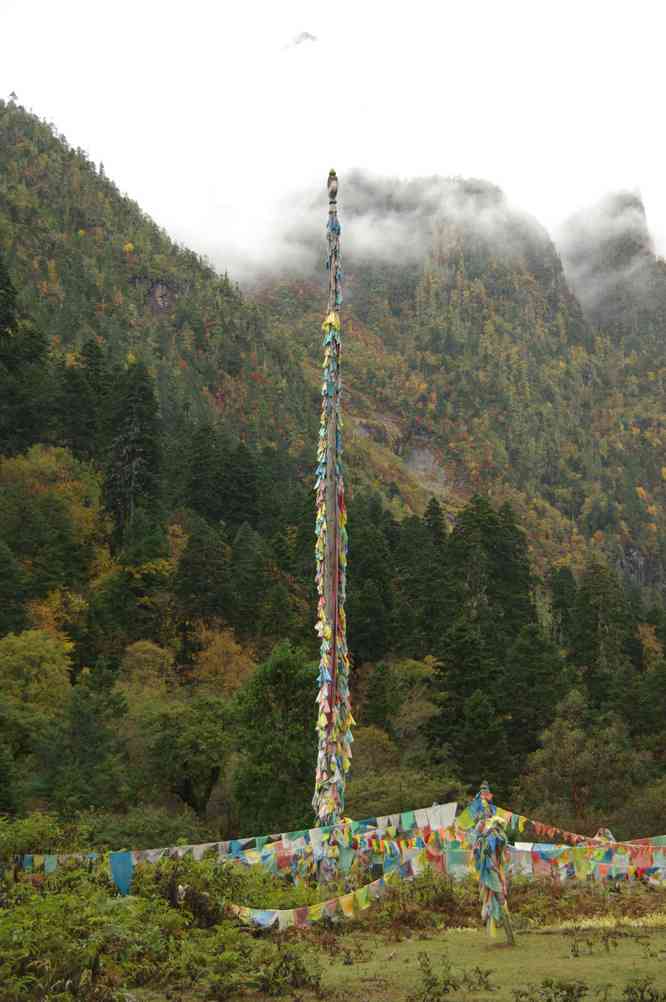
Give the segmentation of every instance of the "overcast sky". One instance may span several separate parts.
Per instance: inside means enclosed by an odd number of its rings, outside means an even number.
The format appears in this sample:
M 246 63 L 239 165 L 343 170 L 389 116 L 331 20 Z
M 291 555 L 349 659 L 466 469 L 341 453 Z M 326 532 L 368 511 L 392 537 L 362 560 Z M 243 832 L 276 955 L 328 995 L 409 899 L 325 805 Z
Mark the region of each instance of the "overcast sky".
M 641 191 L 659 253 L 666 254 L 666 202 L 664 121 L 666 9 L 659 1 L 473 0 L 319 2 L 238 0 L 113 0 L 0 0 L 0 97 L 15 91 L 21 104 L 53 123 L 74 146 L 79 146 L 172 235 L 232 271 L 247 257 L 260 260 L 281 220 L 280 201 L 289 190 L 320 180 L 325 215 L 324 183 L 330 165 L 342 176 L 341 209 L 344 213 L 344 170 L 357 166 L 388 175 L 456 175 L 482 177 L 501 186 L 514 204 L 536 215 L 551 231 L 570 213 L 618 187 Z

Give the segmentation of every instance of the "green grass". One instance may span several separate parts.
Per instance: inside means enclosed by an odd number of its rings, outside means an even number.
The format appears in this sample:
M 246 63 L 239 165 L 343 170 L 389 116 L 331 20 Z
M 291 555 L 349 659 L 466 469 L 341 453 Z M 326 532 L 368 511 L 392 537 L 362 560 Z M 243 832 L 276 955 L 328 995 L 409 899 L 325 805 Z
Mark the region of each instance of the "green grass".
M 571 937 L 558 934 L 525 934 L 517 936 L 517 945 L 513 948 L 506 947 L 500 935 L 495 942 L 488 940 L 483 932 L 453 932 L 432 933 L 432 939 L 414 938 L 395 944 L 359 937 L 355 940 L 369 958 L 356 960 L 349 967 L 337 959 L 325 969 L 324 985 L 349 1000 L 366 999 L 375 1002 L 402 1002 L 420 984 L 419 953 L 426 952 L 431 959 L 434 973 L 438 973 L 446 956 L 452 963 L 456 974 L 477 966 L 493 969 L 492 983 L 498 989 L 491 994 L 495 1002 L 512 1002 L 511 989 L 549 977 L 586 980 L 592 990 L 611 983 L 617 996 L 630 977 L 651 974 L 659 987 L 666 990 L 666 933 L 652 933 L 641 941 L 634 939 L 621 940 L 607 952 L 601 942 L 592 944 L 592 953 L 574 957 L 571 952 Z M 477 995 L 458 991 L 451 998 L 489 998 L 489 993 L 485 991 Z
M 605 947 L 601 939 L 578 942 L 579 956 L 572 956 L 572 936 L 559 933 L 519 933 L 515 948 L 508 948 L 500 935 L 494 943 L 479 931 L 443 931 L 416 934 L 400 943 L 360 931 L 349 934 L 322 936 L 322 944 L 316 951 L 323 968 L 322 997 L 329 1002 L 405 1002 L 422 982 L 418 957 L 423 951 L 429 955 L 435 975 L 442 972 L 445 958 L 452 962 L 456 975 L 477 966 L 492 970 L 491 983 L 496 988 L 493 992 L 461 990 L 446 996 L 453 1002 L 513 1002 L 512 989 L 540 982 L 545 978 L 579 979 L 589 984 L 589 1002 L 603 1002 L 605 987 L 608 1002 L 620 1001 L 623 988 L 631 978 L 648 975 L 654 978 L 655 987 L 666 991 L 666 931 L 641 932 Z M 135 989 L 131 995 L 141 1002 L 169 1002 L 166 992 L 142 992 Z M 282 997 L 294 1002 L 310 1002 L 318 996 L 302 990 L 293 990 Z M 202 1002 L 202 995 L 177 992 L 171 997 L 183 1002 Z M 264 996 L 249 994 L 242 997 L 248 1002 L 263 1002 Z

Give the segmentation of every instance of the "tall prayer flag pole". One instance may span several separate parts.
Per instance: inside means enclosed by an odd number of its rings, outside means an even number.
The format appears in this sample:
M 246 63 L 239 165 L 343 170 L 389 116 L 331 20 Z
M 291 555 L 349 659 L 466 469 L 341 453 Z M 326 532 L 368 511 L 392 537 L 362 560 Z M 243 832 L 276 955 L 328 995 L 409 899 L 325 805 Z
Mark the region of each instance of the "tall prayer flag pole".
M 316 581 L 318 596 L 318 618 L 316 629 L 321 641 L 320 656 L 317 729 L 319 741 L 313 806 L 319 825 L 336 823 L 344 813 L 346 775 L 350 766 L 353 718 L 351 714 L 349 692 L 349 660 L 346 637 L 345 601 L 346 593 L 347 538 L 342 465 L 342 440 L 340 360 L 341 340 L 340 308 L 342 301 L 340 243 L 340 226 L 337 214 L 338 178 L 332 169 L 328 177 L 329 214 L 327 226 L 329 283 L 327 313 L 322 326 L 324 351 L 321 420 L 317 455 L 316 486 Z

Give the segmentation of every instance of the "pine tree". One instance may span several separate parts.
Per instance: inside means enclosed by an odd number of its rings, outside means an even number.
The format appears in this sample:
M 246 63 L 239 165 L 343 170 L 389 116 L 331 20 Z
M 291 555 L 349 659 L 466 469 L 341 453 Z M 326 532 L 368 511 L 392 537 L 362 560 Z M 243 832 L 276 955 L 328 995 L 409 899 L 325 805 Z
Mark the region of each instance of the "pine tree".
M 236 448 L 223 454 L 222 482 L 220 486 L 220 498 L 223 521 L 233 529 L 237 529 L 244 523 L 253 528 L 257 528 L 258 512 L 258 493 L 257 474 L 255 458 L 252 452 L 244 443 L 240 443 Z
M 54 721 L 48 730 L 38 752 L 40 784 L 55 807 L 64 814 L 70 816 L 81 809 L 93 807 L 121 808 L 127 803 L 126 765 L 123 759 L 123 743 L 119 734 L 118 723 L 126 714 L 127 706 L 124 696 L 107 687 L 98 688 L 89 677 L 72 688 L 68 706 L 64 718 Z
M 627 646 L 636 627 L 622 586 L 616 574 L 605 565 L 593 562 L 585 570 L 580 580 L 572 616 L 570 660 L 582 673 L 586 688 L 594 708 L 615 707 L 621 710 L 626 700 L 626 690 L 633 672 L 627 653 Z
M 554 638 L 560 646 L 569 647 L 572 641 L 572 635 L 573 619 L 577 588 L 575 579 L 569 567 L 561 567 L 550 571 L 548 578 L 548 582 L 550 589 L 552 601 L 553 631 Z
M 442 609 L 442 603 L 446 603 L 448 593 L 443 584 L 446 555 L 433 541 L 431 534 L 423 519 L 413 516 L 403 520 L 396 531 L 392 531 L 391 563 L 395 571 L 395 588 L 397 593 L 392 614 L 392 645 L 398 652 L 411 657 L 421 657 L 433 652 L 435 642 L 440 639 L 445 628 L 443 622 L 446 613 Z
M 88 381 L 85 372 L 81 366 L 75 365 L 63 369 L 61 377 L 60 396 L 58 403 L 61 442 L 78 458 L 89 459 L 96 455 L 98 436 L 98 398 Z
M 486 692 L 476 689 L 464 702 L 459 723 L 451 742 L 454 759 L 458 766 L 464 782 L 476 790 L 484 779 L 488 780 L 498 794 L 507 789 L 511 778 L 510 754 L 502 717 L 497 704 Z
M 138 509 L 156 510 L 158 503 L 160 486 L 159 479 L 161 450 L 158 408 L 152 380 L 144 364 L 136 361 L 119 374 L 113 389 L 112 421 L 113 435 L 107 467 L 106 490 L 106 504 L 115 521 L 115 543 L 120 544 L 127 526 L 131 524 Z
M 277 645 L 264 664 L 260 665 L 245 688 L 238 693 L 237 712 L 239 730 L 238 741 L 243 754 L 234 777 L 234 786 L 241 813 L 241 832 L 246 833 L 276 830 L 293 830 L 311 824 L 312 765 L 316 757 L 316 733 L 312 723 L 312 706 L 316 680 L 316 666 L 308 661 L 303 651 L 285 642 Z
M 504 503 L 498 511 L 498 531 L 495 545 L 492 549 L 493 583 L 494 581 L 493 597 L 497 605 L 501 609 L 502 630 L 510 644 L 525 625 L 536 622 L 536 613 L 532 596 L 532 577 L 526 535 L 524 531 L 518 524 L 513 510 L 510 504 Z
M 390 731 L 390 717 L 394 716 L 399 706 L 400 699 L 396 677 L 391 665 L 381 661 L 374 665 L 367 684 L 367 688 L 363 705 L 363 726 L 372 725 L 385 731 Z
M 16 291 L 4 263 L 5 262 L 0 254 L 0 333 L 3 334 L 14 330 L 18 319 L 16 296 Z
M 424 521 L 428 528 L 436 545 L 440 545 L 444 543 L 447 532 L 443 513 L 440 505 L 436 498 L 432 497 L 427 506 L 424 515 Z
M 19 632 L 25 626 L 25 615 L 22 603 L 24 598 L 25 580 L 23 572 L 8 545 L 0 538 L 0 637 L 10 632 Z
M 46 338 L 33 324 L 19 316 L 16 303 L 16 293 L 0 256 L 0 447 L 4 455 L 17 455 L 36 442 L 49 440 L 52 412 L 51 374 L 48 364 L 48 346 Z
M 111 416 L 109 412 L 110 374 L 103 351 L 94 339 L 84 342 L 75 365 L 66 366 L 61 370 L 58 405 L 60 439 L 77 457 L 94 460 L 99 466 L 103 465 L 108 447 L 111 427 Z
M 183 499 L 186 506 L 211 523 L 216 524 L 226 519 L 223 496 L 223 480 L 224 472 L 221 446 L 215 429 L 208 424 L 198 427 L 192 436 L 188 458 Z
M 497 513 L 486 498 L 475 495 L 459 517 L 446 548 L 447 576 L 451 602 L 457 613 L 478 624 L 483 635 L 492 646 L 500 662 L 524 625 L 535 621 L 536 615 L 531 594 L 531 575 L 526 540 L 509 505 L 504 505 Z
M 262 537 L 245 522 L 239 528 L 234 539 L 231 567 L 231 580 L 230 613 L 232 623 L 240 635 L 247 636 L 254 633 L 265 593 L 272 582 L 267 579 L 267 565 L 265 547 Z
M 18 770 L 9 746 L 0 735 L 0 814 L 13 814 L 17 812 L 20 806 L 20 799 L 18 791 Z M 0 727 L 2 721 L 0 716 Z
M 389 614 L 383 594 L 375 580 L 367 579 L 361 585 L 350 589 L 347 602 L 347 612 L 349 623 L 349 648 L 355 662 L 376 661 L 386 653 L 389 646 L 388 628 L 390 623 Z
M 508 652 L 506 666 L 506 684 L 504 709 L 506 714 L 505 729 L 517 775 L 524 769 L 527 756 L 537 748 L 539 734 L 553 719 L 557 705 L 565 694 L 571 675 L 554 643 L 545 636 L 537 624 L 527 624 L 520 632 Z
M 480 623 L 466 617 L 463 613 L 458 616 L 447 632 L 436 677 L 436 686 L 444 696 L 443 715 L 440 729 L 445 730 L 449 727 L 455 727 L 464 701 L 477 689 L 486 692 L 499 702 L 504 686 L 506 677 L 492 638 L 486 635 Z
M 229 548 L 219 531 L 200 518 L 190 517 L 187 528 L 189 535 L 188 543 L 179 561 L 174 583 L 179 618 L 188 623 L 196 619 L 201 619 L 207 622 L 228 616 L 230 612 L 232 586 L 230 572 Z

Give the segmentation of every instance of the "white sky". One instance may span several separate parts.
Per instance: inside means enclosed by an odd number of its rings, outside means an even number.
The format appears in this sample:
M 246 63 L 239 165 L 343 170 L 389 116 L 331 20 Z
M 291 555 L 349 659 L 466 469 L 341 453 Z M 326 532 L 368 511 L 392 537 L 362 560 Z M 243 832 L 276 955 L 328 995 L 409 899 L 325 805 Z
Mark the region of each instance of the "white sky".
M 659 253 L 666 254 L 666 204 L 664 119 L 666 6 L 656 0 L 617 3 L 612 0 L 454 0 L 299 2 L 183 0 L 0 0 L 0 97 L 15 91 L 21 104 L 55 124 L 74 146 L 79 146 L 172 235 L 233 272 L 237 257 L 261 257 L 280 221 L 279 200 L 289 190 L 320 179 L 325 214 L 324 180 L 331 165 L 341 174 L 341 209 L 344 213 L 344 169 L 357 166 L 388 175 L 457 175 L 481 177 L 501 186 L 516 205 L 534 213 L 551 231 L 568 214 L 620 186 L 641 191 Z M 289 43 L 303 31 L 317 36 L 317 42 Z

